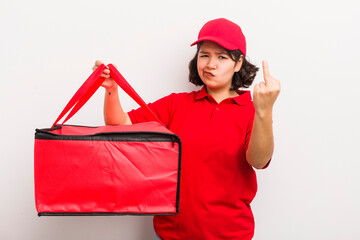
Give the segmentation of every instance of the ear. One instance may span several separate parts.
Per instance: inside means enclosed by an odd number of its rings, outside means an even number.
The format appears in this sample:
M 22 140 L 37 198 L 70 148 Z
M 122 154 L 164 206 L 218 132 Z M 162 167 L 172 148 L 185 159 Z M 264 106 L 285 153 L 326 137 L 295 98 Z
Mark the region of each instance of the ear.
M 242 54 L 240 58 L 235 64 L 234 72 L 235 71 L 236 72 L 240 71 L 243 61 L 244 56 Z

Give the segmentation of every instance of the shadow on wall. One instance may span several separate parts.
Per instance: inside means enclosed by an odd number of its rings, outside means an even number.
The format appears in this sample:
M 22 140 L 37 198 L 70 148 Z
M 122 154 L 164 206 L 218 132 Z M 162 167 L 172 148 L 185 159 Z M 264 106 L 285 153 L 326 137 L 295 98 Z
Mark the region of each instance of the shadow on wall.
M 45 216 L 36 218 L 37 231 L 31 231 L 31 238 L 27 238 L 30 240 L 43 239 L 64 240 L 62 239 L 73 240 L 83 239 L 92 240 L 117 240 L 126 239 L 137 240 L 152 239 L 154 233 L 153 229 L 152 216 L 96 216 L 92 217 L 86 216 L 80 216 L 76 217 L 72 216 L 50 217 Z

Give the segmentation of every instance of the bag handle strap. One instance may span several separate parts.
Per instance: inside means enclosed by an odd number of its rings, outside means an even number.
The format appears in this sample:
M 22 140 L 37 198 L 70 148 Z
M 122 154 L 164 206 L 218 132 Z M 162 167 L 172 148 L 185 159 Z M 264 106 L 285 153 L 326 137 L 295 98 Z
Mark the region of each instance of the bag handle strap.
M 136 102 L 156 121 L 165 126 L 157 116 L 146 104 L 143 100 L 131 86 L 125 79 L 113 64 L 108 64 L 108 66 L 110 70 L 110 75 L 123 90 Z
M 62 125 L 74 115 L 91 97 L 101 85 L 106 78 L 100 77 L 103 72 L 105 68 L 105 64 L 101 64 L 88 78 L 77 91 L 65 107 L 56 120 L 52 126 L 52 128 L 56 125 L 63 116 L 72 108 L 72 109 L 65 119 L 61 125 Z M 146 104 L 120 73 L 111 63 L 108 66 L 110 70 L 110 75 L 121 88 L 136 102 L 148 113 L 154 118 L 154 120 L 164 125 L 159 119 L 156 115 Z

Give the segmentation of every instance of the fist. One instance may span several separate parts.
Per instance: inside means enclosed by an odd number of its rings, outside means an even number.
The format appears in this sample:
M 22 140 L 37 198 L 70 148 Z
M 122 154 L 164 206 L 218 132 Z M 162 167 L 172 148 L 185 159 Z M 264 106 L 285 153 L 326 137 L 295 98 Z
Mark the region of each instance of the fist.
M 264 82 L 259 83 L 254 86 L 253 95 L 253 104 L 254 102 L 255 111 L 262 114 L 271 113 L 272 111 L 273 106 L 280 92 L 280 82 L 276 79 L 270 75 L 270 73 L 267 61 L 263 61 L 262 63 L 264 79 Z
M 109 90 L 115 89 L 116 88 L 117 90 L 117 83 L 111 78 L 110 77 L 110 71 L 108 66 L 104 66 L 106 67 L 101 75 L 101 77 L 105 78 L 105 79 L 101 86 Z M 103 65 L 103 62 L 99 60 L 96 60 L 95 64 L 92 69 L 94 72 L 102 63 Z M 117 68 L 115 65 L 114 66 Z

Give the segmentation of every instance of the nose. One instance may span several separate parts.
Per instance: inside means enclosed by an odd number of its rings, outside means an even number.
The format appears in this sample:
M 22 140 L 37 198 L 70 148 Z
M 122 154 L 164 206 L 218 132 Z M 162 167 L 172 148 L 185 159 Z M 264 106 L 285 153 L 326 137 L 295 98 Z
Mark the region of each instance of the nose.
M 207 68 L 211 69 L 215 69 L 216 67 L 216 63 L 214 58 L 213 57 L 209 57 L 207 64 Z

